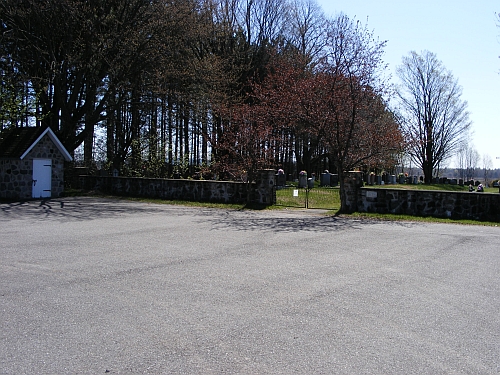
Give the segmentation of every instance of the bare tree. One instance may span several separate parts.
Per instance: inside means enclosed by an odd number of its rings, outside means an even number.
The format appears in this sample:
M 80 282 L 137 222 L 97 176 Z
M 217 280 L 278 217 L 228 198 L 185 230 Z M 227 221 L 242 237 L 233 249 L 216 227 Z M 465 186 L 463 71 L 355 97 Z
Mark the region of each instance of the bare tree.
M 438 59 L 435 54 L 425 50 L 420 55 L 413 51 L 409 56 L 403 57 L 402 64 L 397 68 L 397 73 L 402 82 L 397 91 L 400 102 L 403 120 L 403 129 L 409 143 L 409 153 L 412 159 L 420 166 L 423 171 L 426 183 L 430 183 L 435 169 L 456 152 L 460 144 L 470 127 L 469 114 L 467 110 L 467 102 L 461 99 L 462 90 L 457 81 Z
M 466 151 L 467 147 L 465 143 L 461 146 L 460 146 L 456 155 L 456 160 L 459 172 L 459 176 L 463 181 L 465 178 L 465 169 Z
M 483 154 L 482 160 L 484 176 L 484 182 L 487 187 L 489 184 L 489 172 L 490 170 L 493 166 L 493 162 L 491 157 L 489 154 L 485 154 L 484 156 Z
M 279 0 L 242 0 L 241 9 L 241 13 L 243 22 L 241 22 L 246 33 L 248 44 L 256 44 L 260 45 L 264 42 L 268 42 L 273 41 L 282 36 L 286 25 L 286 10 L 287 6 L 286 2 Z
M 480 156 L 478 152 L 473 146 L 470 146 L 466 148 L 465 154 L 466 180 L 471 180 L 475 177 L 475 173 L 476 169 L 478 166 L 480 158 Z
M 326 34 L 327 20 L 324 15 L 322 10 L 315 0 L 294 0 L 290 6 L 289 17 L 290 28 L 289 33 L 289 38 L 292 43 L 302 54 L 308 58 L 307 62 L 317 60 L 322 54 L 326 45 Z

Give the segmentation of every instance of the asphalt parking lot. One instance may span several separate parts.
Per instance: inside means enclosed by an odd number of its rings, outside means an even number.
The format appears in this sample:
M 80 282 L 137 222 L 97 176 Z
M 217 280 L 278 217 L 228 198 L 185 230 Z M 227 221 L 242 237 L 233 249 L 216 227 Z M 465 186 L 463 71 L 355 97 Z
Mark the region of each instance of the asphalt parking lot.
M 330 217 L 316 211 L 243 211 L 185 207 L 86 197 L 0 204 L 0 374 L 434 374 L 500 374 L 500 228 L 443 224 L 373 222 Z

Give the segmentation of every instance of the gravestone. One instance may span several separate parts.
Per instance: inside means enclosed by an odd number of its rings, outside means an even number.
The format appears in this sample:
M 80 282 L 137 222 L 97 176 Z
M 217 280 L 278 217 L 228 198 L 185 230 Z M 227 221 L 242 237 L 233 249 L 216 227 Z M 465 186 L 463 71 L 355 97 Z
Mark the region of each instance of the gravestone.
M 320 185 L 323 186 L 330 186 L 330 174 L 326 172 L 320 175 Z
M 307 186 L 307 174 L 299 174 L 298 185 L 299 188 L 306 188 Z
M 280 187 L 284 187 L 286 184 L 286 178 L 285 174 L 277 174 L 276 177 L 276 186 Z
M 330 174 L 330 186 L 337 186 L 339 183 L 339 178 L 338 174 Z

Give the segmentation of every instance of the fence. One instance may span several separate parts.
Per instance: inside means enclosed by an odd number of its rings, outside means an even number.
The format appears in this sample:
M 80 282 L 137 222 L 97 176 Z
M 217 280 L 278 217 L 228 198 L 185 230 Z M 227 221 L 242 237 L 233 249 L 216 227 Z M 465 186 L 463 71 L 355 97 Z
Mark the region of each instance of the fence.
M 285 187 L 276 187 L 276 205 L 286 207 L 335 210 L 340 208 L 340 203 L 339 188 L 324 187 L 304 188 L 298 188 L 294 186 L 289 186 Z

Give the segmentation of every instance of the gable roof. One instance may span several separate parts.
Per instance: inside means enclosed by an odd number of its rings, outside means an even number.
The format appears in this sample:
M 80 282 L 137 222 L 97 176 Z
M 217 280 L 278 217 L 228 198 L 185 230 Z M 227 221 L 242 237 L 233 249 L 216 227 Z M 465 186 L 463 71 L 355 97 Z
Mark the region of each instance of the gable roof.
M 54 133 L 50 128 L 32 127 L 25 127 L 19 128 L 17 127 L 9 130 L 5 130 L 0 133 L 0 158 L 17 159 L 24 159 L 27 155 L 45 135 L 48 135 L 52 141 L 63 155 L 66 161 L 71 161 L 72 157 L 65 148 Z

